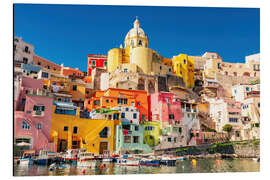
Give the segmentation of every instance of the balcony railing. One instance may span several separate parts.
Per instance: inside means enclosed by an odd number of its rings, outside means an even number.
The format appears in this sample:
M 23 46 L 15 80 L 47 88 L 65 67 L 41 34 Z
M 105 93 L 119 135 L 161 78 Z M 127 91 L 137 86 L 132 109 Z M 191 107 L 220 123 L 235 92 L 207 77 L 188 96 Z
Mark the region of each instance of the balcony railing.
M 33 111 L 33 116 L 40 116 L 40 117 L 44 116 L 44 112 L 42 111 Z

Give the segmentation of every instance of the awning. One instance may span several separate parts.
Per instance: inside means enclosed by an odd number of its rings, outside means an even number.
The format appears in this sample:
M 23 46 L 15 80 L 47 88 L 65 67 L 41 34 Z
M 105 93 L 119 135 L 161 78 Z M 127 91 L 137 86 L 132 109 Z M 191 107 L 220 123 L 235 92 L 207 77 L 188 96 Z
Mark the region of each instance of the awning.
M 77 109 L 77 107 L 72 104 L 74 103 L 66 102 L 54 102 L 54 105 L 58 106 L 56 107 L 71 109 Z
M 209 82 L 218 83 L 215 79 L 204 79 Z

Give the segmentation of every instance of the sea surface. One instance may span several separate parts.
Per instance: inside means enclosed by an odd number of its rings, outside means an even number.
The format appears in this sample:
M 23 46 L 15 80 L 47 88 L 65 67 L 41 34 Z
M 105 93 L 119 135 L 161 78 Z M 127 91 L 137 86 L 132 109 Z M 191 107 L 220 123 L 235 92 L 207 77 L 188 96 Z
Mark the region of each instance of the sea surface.
M 14 165 L 14 176 L 59 176 L 82 175 L 107 175 L 134 174 L 149 174 L 172 173 L 207 173 L 230 172 L 260 172 L 260 163 L 252 160 L 253 159 L 218 159 L 220 160 L 212 159 L 196 159 L 196 165 L 190 160 L 184 160 L 177 163 L 176 166 L 162 166 L 158 167 L 142 166 L 133 167 L 129 166 L 120 166 L 113 163 L 107 163 L 103 169 L 97 168 L 92 169 L 88 168 L 77 167 L 76 165 L 65 164 L 66 168 L 62 169 L 55 169 L 54 171 L 50 171 L 48 166 L 35 165 L 29 166 L 18 165 Z

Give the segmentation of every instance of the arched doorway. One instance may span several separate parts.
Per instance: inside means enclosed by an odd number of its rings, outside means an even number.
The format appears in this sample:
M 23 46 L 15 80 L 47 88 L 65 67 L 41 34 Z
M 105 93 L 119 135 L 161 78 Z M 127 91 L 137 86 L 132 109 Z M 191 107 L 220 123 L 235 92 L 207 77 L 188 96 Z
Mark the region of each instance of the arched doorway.
M 145 80 L 141 78 L 140 78 L 138 82 L 138 90 L 145 90 Z

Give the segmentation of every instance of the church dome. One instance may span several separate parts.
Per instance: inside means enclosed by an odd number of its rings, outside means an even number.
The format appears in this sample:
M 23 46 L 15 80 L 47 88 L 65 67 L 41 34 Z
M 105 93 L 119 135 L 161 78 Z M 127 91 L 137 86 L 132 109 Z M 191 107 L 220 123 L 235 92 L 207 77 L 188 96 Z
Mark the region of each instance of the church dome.
M 134 24 L 134 25 L 132 29 L 130 29 L 125 38 L 125 46 L 131 45 L 134 43 L 130 41 L 137 41 L 137 39 L 141 39 L 142 42 L 145 42 L 145 46 L 146 45 L 148 44 L 148 40 L 147 36 L 142 28 L 140 28 L 140 23 L 138 19 L 136 17 L 136 19 L 133 24 Z M 136 42 L 135 44 L 137 44 Z

